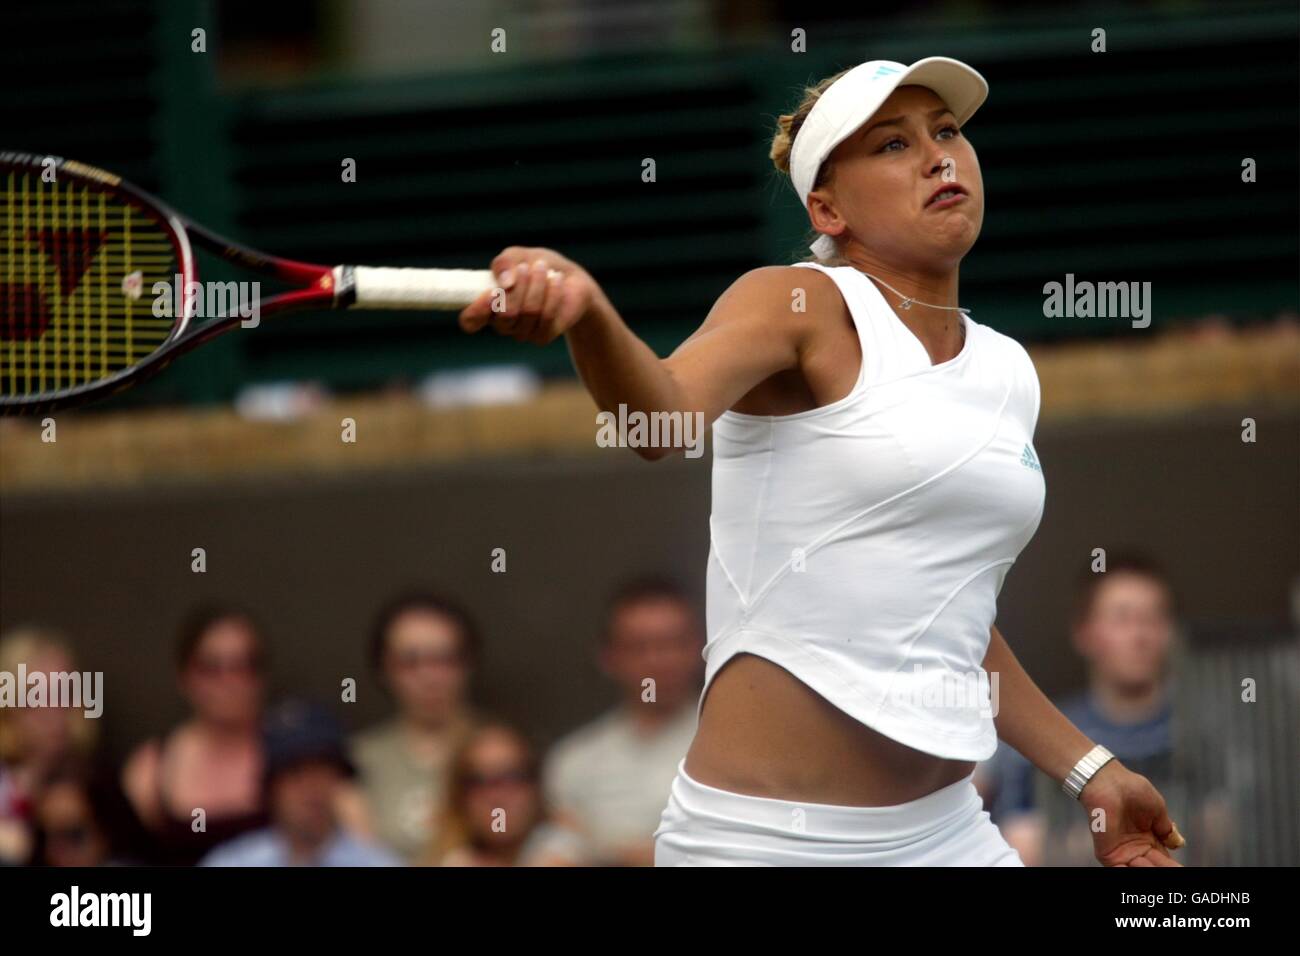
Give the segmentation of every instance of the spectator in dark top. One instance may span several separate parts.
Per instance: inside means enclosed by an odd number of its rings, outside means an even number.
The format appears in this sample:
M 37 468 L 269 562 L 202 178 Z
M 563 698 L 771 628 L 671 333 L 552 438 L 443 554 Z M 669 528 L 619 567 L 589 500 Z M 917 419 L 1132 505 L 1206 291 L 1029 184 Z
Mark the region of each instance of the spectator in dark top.
M 1087 736 L 1109 749 L 1129 769 L 1149 778 L 1163 793 L 1171 791 L 1173 741 L 1169 681 L 1169 662 L 1174 640 L 1175 613 L 1173 593 L 1166 575 L 1155 560 L 1139 552 L 1112 555 L 1104 572 L 1084 571 L 1077 589 L 1071 629 L 1074 649 L 1088 662 L 1088 686 L 1084 693 L 1057 703 L 1061 711 Z M 1093 858 L 1091 837 L 1085 825 L 1080 832 L 1050 834 L 1042 787 L 1047 781 L 1016 751 L 1001 742 L 993 759 L 980 768 L 992 818 L 1028 866 L 1050 863 L 1090 863 Z
M 215 848 L 200 863 L 205 866 L 293 866 L 358 867 L 401 865 L 395 856 L 352 835 L 339 824 L 338 801 L 343 783 L 355 773 L 345 751 L 342 727 L 329 711 L 317 705 L 293 701 L 276 707 L 265 721 L 265 789 L 272 825 L 243 835 Z
M 150 859 L 165 863 L 192 865 L 216 844 L 266 823 L 262 800 L 262 740 L 258 725 L 264 697 L 265 641 L 249 613 L 229 606 L 199 608 L 183 623 L 179 645 L 177 678 L 193 715 L 165 737 L 144 742 L 129 758 L 122 773 L 122 786 L 143 827 L 154 837 Z
M 74 764 L 55 771 L 35 804 L 37 862 L 43 865 L 65 867 L 87 867 L 124 864 L 129 861 L 121 853 L 122 846 L 133 834 L 124 821 L 129 811 L 115 782 L 104 766 L 92 771 Z

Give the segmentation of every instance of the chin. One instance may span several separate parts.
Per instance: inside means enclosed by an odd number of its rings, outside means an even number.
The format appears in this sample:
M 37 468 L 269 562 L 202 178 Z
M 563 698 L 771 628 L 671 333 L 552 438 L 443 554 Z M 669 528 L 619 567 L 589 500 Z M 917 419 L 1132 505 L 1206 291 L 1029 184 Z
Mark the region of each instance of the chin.
M 974 245 L 980 233 L 980 224 L 965 217 L 953 217 L 953 220 L 946 223 L 933 235 L 932 244 L 940 258 L 961 260 Z

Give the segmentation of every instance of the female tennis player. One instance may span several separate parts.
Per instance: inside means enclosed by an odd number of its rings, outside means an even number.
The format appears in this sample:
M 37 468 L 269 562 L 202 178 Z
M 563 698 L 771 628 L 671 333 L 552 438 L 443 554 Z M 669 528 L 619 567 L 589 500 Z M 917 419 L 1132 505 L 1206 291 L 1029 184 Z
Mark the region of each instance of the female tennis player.
M 665 360 L 631 333 L 597 283 L 580 266 L 549 249 L 507 248 L 492 263 L 503 292 L 487 292 L 461 314 L 461 325 L 542 344 L 564 334 L 582 380 L 602 410 L 700 413 L 713 427 L 713 504 L 707 588 L 707 665 L 698 732 L 674 782 L 655 840 L 657 865 L 1022 865 L 984 812 L 972 781 L 975 763 L 993 755 L 998 734 L 1080 801 L 1093 826 L 1096 856 L 1107 865 L 1177 866 L 1166 849 L 1183 843 L 1157 790 L 1072 726 L 1028 677 L 994 624 L 997 597 L 1009 568 L 1039 525 L 1046 489 L 1032 441 L 1041 399 L 1036 371 L 1021 344 L 970 317 L 959 304 L 959 267 L 982 229 L 983 197 L 980 164 L 961 128 L 986 98 L 987 84 L 974 69 L 936 56 L 914 64 L 870 61 L 811 87 L 792 116 L 782 116 L 770 155 L 788 173 L 818 235 L 811 261 L 747 272 L 720 297 L 700 328 Z

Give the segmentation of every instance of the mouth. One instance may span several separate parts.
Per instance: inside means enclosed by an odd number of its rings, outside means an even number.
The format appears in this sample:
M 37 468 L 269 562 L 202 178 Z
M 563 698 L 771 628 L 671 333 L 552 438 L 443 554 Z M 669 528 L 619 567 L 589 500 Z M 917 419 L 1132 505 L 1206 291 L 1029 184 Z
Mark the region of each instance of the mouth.
M 946 208 L 958 204 L 970 195 L 964 187 L 954 183 L 943 187 L 935 192 L 926 203 L 926 208 Z

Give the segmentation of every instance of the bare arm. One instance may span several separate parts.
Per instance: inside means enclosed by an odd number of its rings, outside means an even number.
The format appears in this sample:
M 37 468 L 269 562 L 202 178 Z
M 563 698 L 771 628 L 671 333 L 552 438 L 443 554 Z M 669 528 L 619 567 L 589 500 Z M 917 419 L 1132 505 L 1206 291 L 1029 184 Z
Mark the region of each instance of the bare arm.
M 1125 768 L 1118 760 L 1111 760 L 1085 785 L 1079 799 L 1082 808 L 1088 815 L 1096 857 L 1107 866 L 1177 866 L 1167 851 L 1185 844 L 1169 816 L 1163 798 L 1147 779 Z M 1093 747 L 1093 742 L 1073 725 L 1048 699 L 1026 673 L 996 627 L 992 628 L 983 668 L 999 680 L 996 723 L 999 736 L 1055 781 L 1063 781 L 1077 761 Z
M 998 675 L 998 711 L 995 721 L 999 737 L 1054 780 L 1063 781 L 1078 760 L 1092 748 L 1093 742 L 1075 727 L 1043 693 L 1024 670 L 998 629 L 994 625 L 983 665 L 988 673 Z
M 700 328 L 669 357 L 662 360 L 629 329 L 601 289 L 581 267 L 551 250 L 510 248 L 497 257 L 491 265 L 506 295 L 486 293 L 460 315 L 462 328 L 472 333 L 490 324 L 498 333 L 542 345 L 564 334 L 578 374 L 602 411 L 613 411 L 623 404 L 631 411 L 701 413 L 708 424 L 764 380 L 782 370 L 797 367 L 821 308 L 839 294 L 820 274 L 784 267 L 759 268 L 740 277 L 717 301 Z M 792 290 L 806 287 L 807 309 L 798 313 L 791 308 Z M 659 457 L 660 449 L 647 448 L 645 457 Z

